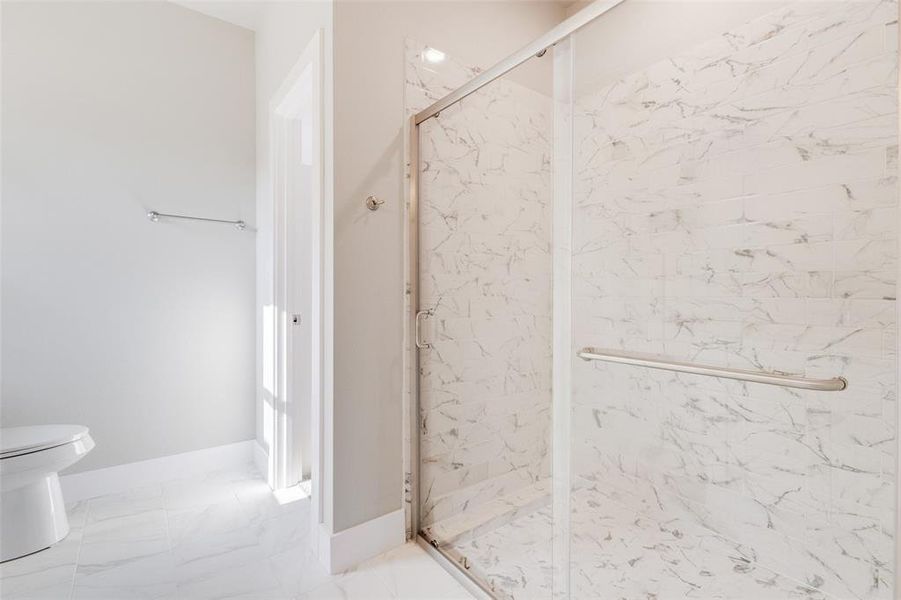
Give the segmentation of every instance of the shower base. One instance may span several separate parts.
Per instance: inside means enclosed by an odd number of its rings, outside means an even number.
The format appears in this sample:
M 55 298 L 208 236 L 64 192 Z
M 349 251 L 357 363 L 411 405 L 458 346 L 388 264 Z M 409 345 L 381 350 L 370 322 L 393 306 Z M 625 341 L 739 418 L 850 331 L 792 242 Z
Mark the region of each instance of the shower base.
M 703 526 L 684 504 L 676 502 L 668 506 L 651 517 L 644 506 L 621 504 L 622 494 L 615 490 L 599 491 L 596 485 L 573 491 L 571 499 L 572 527 L 570 550 L 570 598 L 587 599 L 595 598 L 631 600 L 673 598 L 775 600 L 802 598 L 809 600 L 828 599 L 829 595 L 757 564 L 752 550 L 720 535 Z M 519 600 L 542 600 L 553 598 L 553 509 L 550 495 L 546 494 L 542 499 L 486 522 L 483 518 L 477 529 L 467 532 L 445 528 L 454 537 L 437 539 L 454 554 L 466 558 L 470 574 L 485 582 L 498 597 Z M 440 522 L 431 528 L 435 533 L 442 531 Z

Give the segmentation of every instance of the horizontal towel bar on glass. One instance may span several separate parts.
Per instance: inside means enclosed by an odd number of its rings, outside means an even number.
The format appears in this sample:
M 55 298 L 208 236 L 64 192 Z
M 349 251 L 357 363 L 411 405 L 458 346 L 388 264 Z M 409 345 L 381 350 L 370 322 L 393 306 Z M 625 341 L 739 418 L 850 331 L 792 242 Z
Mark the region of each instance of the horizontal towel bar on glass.
M 849 383 L 842 377 L 827 379 L 812 379 L 799 376 L 757 371 L 753 371 L 720 367 L 675 361 L 660 356 L 599 348 L 585 347 L 577 355 L 587 361 L 601 361 L 716 377 L 809 390 L 826 391 L 843 391 Z

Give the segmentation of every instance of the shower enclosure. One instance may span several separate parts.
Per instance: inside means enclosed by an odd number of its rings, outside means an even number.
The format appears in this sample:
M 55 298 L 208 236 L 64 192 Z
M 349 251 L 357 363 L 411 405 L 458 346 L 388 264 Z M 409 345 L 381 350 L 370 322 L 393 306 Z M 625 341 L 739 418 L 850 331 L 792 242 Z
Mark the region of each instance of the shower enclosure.
M 410 490 L 413 533 L 477 587 L 498 599 L 616 598 L 895 599 L 897 487 L 898 5 L 895 1 L 708 2 L 623 0 L 593 4 L 485 73 L 412 40 L 407 47 L 407 108 L 410 113 Z

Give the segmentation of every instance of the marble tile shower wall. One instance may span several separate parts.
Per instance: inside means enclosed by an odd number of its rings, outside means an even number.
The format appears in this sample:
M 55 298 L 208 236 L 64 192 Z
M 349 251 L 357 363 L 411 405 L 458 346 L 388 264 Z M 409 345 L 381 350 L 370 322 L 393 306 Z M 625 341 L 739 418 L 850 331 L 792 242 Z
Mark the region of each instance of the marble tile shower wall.
M 673 514 L 732 544 L 735 570 L 762 566 L 798 582 L 798 588 L 832 598 L 890 598 L 892 589 L 897 391 L 896 371 L 897 179 L 897 4 L 893 2 L 791 3 L 754 21 L 596 91 L 578 95 L 575 119 L 574 319 L 576 343 L 663 354 L 690 361 L 849 379 L 849 389 L 839 393 L 810 392 L 576 360 L 574 408 L 574 472 L 579 486 L 636 507 L 680 507 Z M 595 532 L 599 542 L 610 528 L 600 523 Z
M 423 497 L 422 516 L 423 526 L 475 509 L 497 497 L 520 489 L 548 477 L 551 403 L 551 143 L 552 137 L 551 98 L 506 79 L 489 85 L 421 126 L 420 240 L 421 306 L 434 309 L 434 316 L 425 321 L 425 337 L 432 347 L 421 353 L 421 468 Z M 436 67 L 421 60 L 423 46 L 410 41 L 407 54 L 407 107 L 412 113 L 471 79 L 478 72 L 449 60 Z

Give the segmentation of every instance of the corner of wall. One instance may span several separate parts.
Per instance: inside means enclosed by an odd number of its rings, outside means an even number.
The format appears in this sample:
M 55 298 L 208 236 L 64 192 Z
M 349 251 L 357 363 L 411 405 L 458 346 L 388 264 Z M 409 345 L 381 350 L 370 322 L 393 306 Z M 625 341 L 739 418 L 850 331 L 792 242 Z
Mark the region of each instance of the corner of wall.
M 406 542 L 405 523 L 405 514 L 402 508 L 392 512 L 337 533 L 330 533 L 325 526 L 320 525 L 317 546 L 319 558 L 330 574 L 341 573 L 369 559 L 377 556 Z

